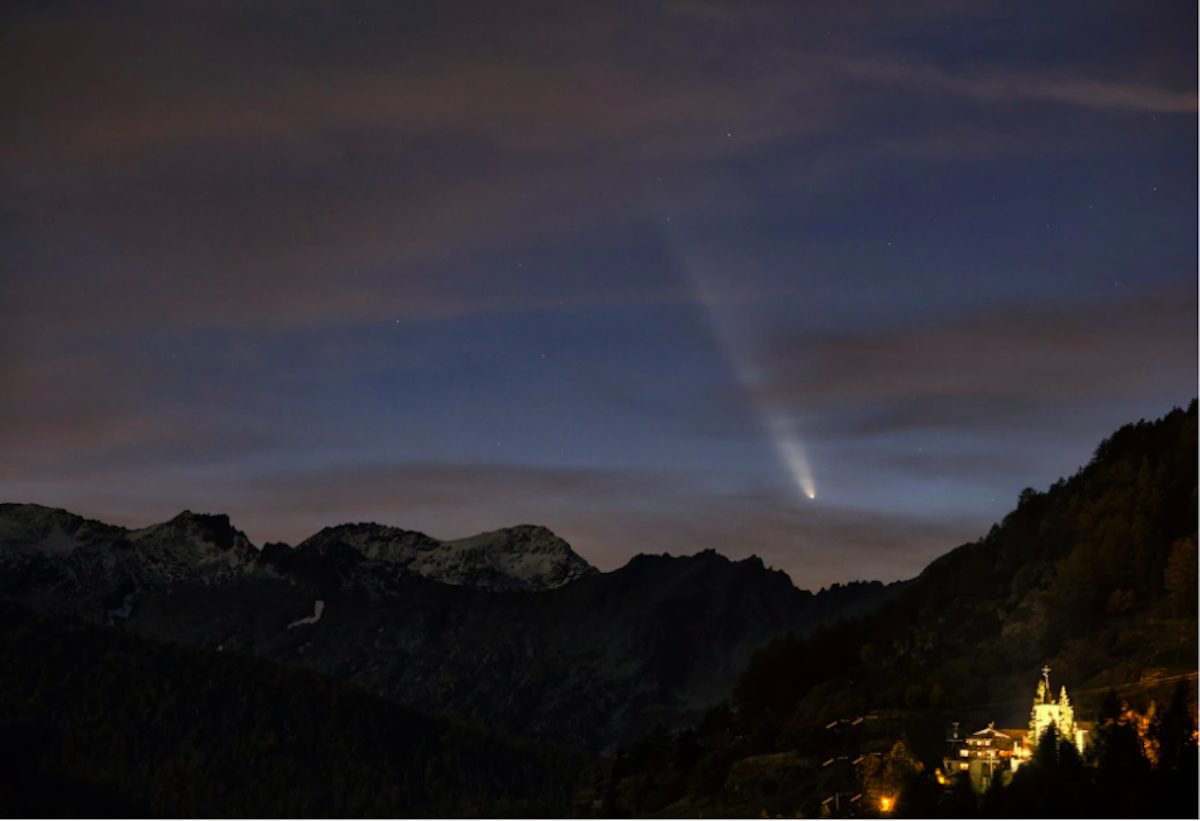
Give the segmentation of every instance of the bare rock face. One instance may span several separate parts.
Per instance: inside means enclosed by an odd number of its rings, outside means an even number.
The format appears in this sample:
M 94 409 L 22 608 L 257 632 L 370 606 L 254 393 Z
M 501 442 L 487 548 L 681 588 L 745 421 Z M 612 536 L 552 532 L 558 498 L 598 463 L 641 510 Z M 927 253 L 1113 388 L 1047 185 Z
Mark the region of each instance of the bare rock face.
M 230 577 L 253 571 L 258 552 L 243 533 L 233 528 L 227 515 L 196 514 L 185 511 L 169 521 L 128 533 L 132 552 L 145 580 L 158 585 L 168 585 L 184 581 L 197 580 L 212 584 Z
M 336 544 L 348 546 L 367 559 L 393 564 L 408 571 L 438 582 L 500 592 L 532 592 L 552 589 L 599 572 L 574 552 L 566 542 L 544 527 L 525 525 L 495 531 L 456 541 L 440 541 L 421 533 L 373 524 L 354 524 L 327 528 L 299 545 L 297 551 L 326 551 Z
M 185 511 L 169 521 L 138 530 L 130 530 L 79 517 L 62 510 L 35 505 L 0 504 L 0 594 L 41 604 L 46 611 L 71 613 L 112 624 L 130 618 L 141 598 L 187 583 L 217 584 L 254 571 L 258 552 L 243 533 L 233 528 L 227 516 L 196 514 Z
M 125 537 L 126 529 L 86 519 L 64 510 L 32 504 L 0 504 L 0 556 L 17 554 L 55 556 L 70 555 L 82 547 L 94 544 L 109 544 Z

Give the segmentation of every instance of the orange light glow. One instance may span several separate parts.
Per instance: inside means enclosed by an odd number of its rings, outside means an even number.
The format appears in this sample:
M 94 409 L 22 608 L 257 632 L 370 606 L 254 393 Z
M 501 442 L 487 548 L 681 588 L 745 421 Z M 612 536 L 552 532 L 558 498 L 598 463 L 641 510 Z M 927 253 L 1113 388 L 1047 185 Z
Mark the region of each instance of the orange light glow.
M 880 808 L 882 812 L 886 813 L 891 811 L 893 804 L 893 799 L 889 797 L 881 797 L 880 802 Z

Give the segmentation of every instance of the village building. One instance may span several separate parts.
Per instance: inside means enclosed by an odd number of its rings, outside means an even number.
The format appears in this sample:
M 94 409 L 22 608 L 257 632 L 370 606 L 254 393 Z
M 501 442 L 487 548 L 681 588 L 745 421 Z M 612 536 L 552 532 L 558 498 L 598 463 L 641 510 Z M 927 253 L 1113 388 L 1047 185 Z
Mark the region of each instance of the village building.
M 943 759 L 943 780 L 949 781 L 956 777 L 967 777 L 977 790 L 986 790 L 996 778 L 1005 779 L 1013 770 L 1012 760 L 1016 749 L 1023 743 L 1024 731 L 997 730 L 992 722 L 985 728 L 969 735 L 960 736 L 956 722 L 947 741 L 947 750 Z
M 959 733 L 959 724 L 955 722 L 948 737 L 940 779 L 944 783 L 950 783 L 957 778 L 967 778 L 977 791 L 986 790 L 998 778 L 1005 784 L 1020 766 L 1031 759 L 1037 746 L 1037 740 L 1052 725 L 1057 728 L 1060 738 L 1071 740 L 1082 755 L 1086 741 L 1087 731 L 1077 723 L 1065 686 L 1061 688 L 1059 699 L 1052 698 L 1049 682 L 1050 667 L 1043 667 L 1030 715 L 1029 727 L 1020 729 L 996 729 L 993 722 L 983 729 L 968 735 Z

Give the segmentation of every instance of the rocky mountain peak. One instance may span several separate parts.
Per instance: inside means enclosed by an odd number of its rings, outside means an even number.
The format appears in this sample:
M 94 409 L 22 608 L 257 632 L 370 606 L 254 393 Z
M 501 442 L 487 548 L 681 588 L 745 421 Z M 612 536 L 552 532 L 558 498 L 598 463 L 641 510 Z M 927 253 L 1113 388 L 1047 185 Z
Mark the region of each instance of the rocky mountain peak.
M 419 531 L 411 531 L 376 523 L 354 523 L 339 525 L 325 528 L 300 544 L 298 548 L 312 548 L 338 543 L 352 547 L 367 558 L 389 561 L 407 565 L 415 553 L 437 549 L 442 543 Z
M 35 504 L 0 504 L 0 551 L 27 553 L 37 553 L 46 555 L 69 553 L 84 544 L 99 540 L 110 541 L 125 533 L 124 529 L 86 519 L 62 509 Z
M 555 588 L 599 572 L 572 550 L 569 544 L 546 527 L 524 524 L 444 543 L 447 560 L 441 569 L 445 576 L 464 579 L 461 583 L 484 585 L 496 590 L 531 591 Z
M 142 580 L 151 583 L 172 583 L 189 579 L 202 579 L 209 581 L 249 571 L 255 566 L 257 552 L 245 534 L 233 527 L 227 514 L 200 514 L 185 510 L 169 521 L 130 532 L 128 538 L 134 556 L 142 571 Z
M 194 536 L 214 545 L 219 549 L 225 551 L 232 549 L 240 541 L 238 536 L 248 544 L 246 537 L 232 526 L 229 516 L 225 514 L 201 514 L 186 510 L 159 526 L 160 533 L 168 529 Z
M 411 572 L 442 583 L 498 591 L 534 591 L 554 588 L 597 571 L 547 528 L 533 525 L 521 525 L 454 541 L 439 540 L 417 531 L 410 531 L 374 523 L 357 523 L 326 528 L 300 544 L 296 551 L 317 554 L 353 550 L 365 558 Z

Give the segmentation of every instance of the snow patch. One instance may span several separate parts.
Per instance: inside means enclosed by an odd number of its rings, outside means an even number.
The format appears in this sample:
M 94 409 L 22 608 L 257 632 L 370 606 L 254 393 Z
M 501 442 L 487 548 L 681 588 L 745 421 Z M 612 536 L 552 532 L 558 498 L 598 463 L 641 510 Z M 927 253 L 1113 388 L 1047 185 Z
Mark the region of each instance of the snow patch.
M 316 600 L 314 606 L 314 615 L 302 618 L 287 625 L 288 629 L 304 625 L 314 624 L 318 622 L 322 614 L 325 604 L 323 600 Z
M 107 614 L 110 626 L 117 620 L 127 620 L 131 617 L 133 609 L 133 603 L 136 591 L 125 594 L 122 606 L 117 609 L 110 609 Z

